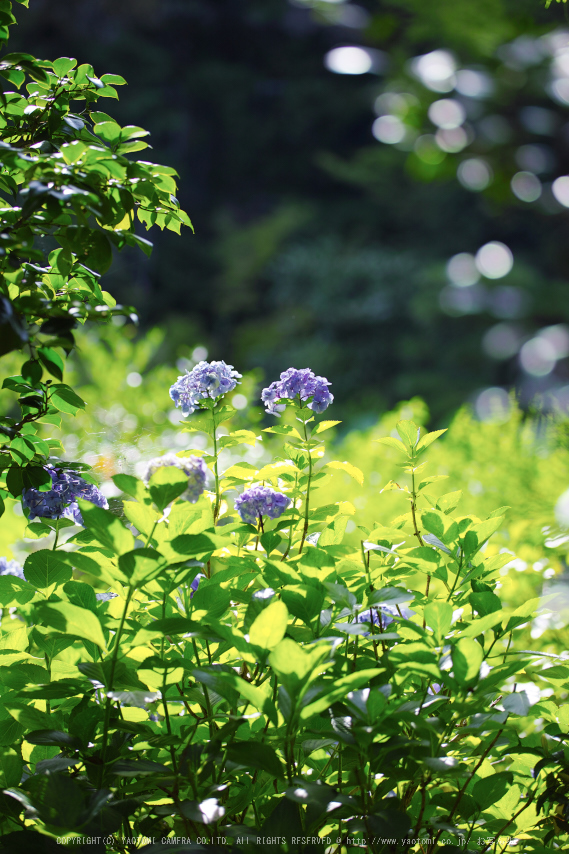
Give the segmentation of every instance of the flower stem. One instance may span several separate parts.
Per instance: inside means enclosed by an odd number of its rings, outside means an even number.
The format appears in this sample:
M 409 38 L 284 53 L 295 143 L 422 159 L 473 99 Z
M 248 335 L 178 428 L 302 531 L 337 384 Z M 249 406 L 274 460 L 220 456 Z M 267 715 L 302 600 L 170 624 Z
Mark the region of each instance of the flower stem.
M 115 636 L 115 642 L 113 647 L 109 677 L 106 693 L 106 700 L 103 737 L 101 753 L 101 770 L 99 783 L 99 787 L 101 787 L 104 774 L 105 761 L 108 743 L 108 732 L 112 705 L 112 701 L 109 695 L 112 692 L 120 642 L 131 598 L 134 592 L 134 588 L 130 585 L 128 591 L 120 622 L 119 627 Z
M 308 526 L 310 502 L 310 491 L 312 475 L 312 458 L 310 453 L 309 438 L 306 422 L 303 423 L 304 431 L 305 445 L 308 455 L 308 479 L 306 492 L 305 507 L 303 531 L 298 553 L 301 554 L 303 549 L 308 530 Z
M 213 427 L 212 434 L 214 449 L 214 465 L 215 487 L 214 523 L 216 523 L 219 515 L 221 500 L 219 485 L 220 485 L 218 467 L 218 449 L 217 444 L 215 411 L 212 407 L 212 417 Z

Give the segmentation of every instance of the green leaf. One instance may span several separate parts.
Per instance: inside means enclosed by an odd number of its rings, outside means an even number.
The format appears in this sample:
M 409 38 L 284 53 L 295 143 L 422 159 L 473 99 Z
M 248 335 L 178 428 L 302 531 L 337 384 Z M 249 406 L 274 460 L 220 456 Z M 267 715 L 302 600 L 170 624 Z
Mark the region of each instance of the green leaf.
M 330 421 L 323 421 L 319 423 L 314 431 L 313 431 L 315 435 L 322 433 L 335 426 L 342 423 L 341 421 L 328 420 Z
M 183 471 L 174 466 L 163 466 L 156 471 L 152 476 L 150 480 L 148 489 L 153 500 L 159 510 L 163 511 L 165 507 L 187 490 L 188 486 L 188 475 Z
M 284 777 L 283 765 L 272 747 L 259 741 L 243 741 L 245 742 L 234 741 L 229 746 L 227 752 L 227 758 L 231 761 L 246 767 L 252 767 L 266 772 L 273 777 L 282 778 Z
M 295 696 L 309 677 L 313 670 L 329 653 L 329 648 L 323 649 L 316 646 L 312 648 L 310 652 L 304 649 L 293 640 L 285 637 L 272 651 L 269 657 L 269 663 L 282 682 L 291 696 Z
M 473 638 L 483 634 L 483 632 L 493 627 L 502 621 L 503 615 L 501 611 L 497 611 L 486 614 L 487 615 L 475 620 L 465 629 L 460 633 L 462 637 Z M 567 671 L 567 676 L 569 676 L 569 668 Z
M 73 58 L 63 57 L 58 59 L 53 62 L 53 68 L 58 77 L 61 78 L 67 75 L 70 70 L 74 68 L 77 64 L 77 60 Z
M 47 347 L 39 347 L 37 351 L 38 358 L 49 373 L 57 379 L 61 380 L 63 376 L 64 364 L 60 356 L 54 349 Z
M 415 448 L 419 441 L 419 428 L 413 421 L 407 420 L 402 420 L 396 423 L 396 429 L 406 447 L 410 450 Z
M 346 528 L 349 517 L 347 516 L 339 516 L 330 523 L 322 532 L 318 540 L 318 548 L 320 548 L 331 545 L 337 545 L 341 544 L 344 538 Z
M 512 783 L 513 777 L 512 772 L 500 772 L 477 781 L 472 790 L 472 795 L 480 808 L 484 810 L 499 801 L 508 791 Z
M 317 589 L 311 586 L 301 584 L 283 588 L 281 592 L 282 599 L 288 610 L 294 616 L 300 619 L 308 625 L 319 615 L 323 605 L 325 592 L 324 589 Z
M 337 470 L 341 470 L 347 473 L 361 485 L 363 485 L 364 480 L 364 476 L 360 469 L 346 461 L 341 462 L 339 461 L 333 461 L 326 464 L 327 467 Z
M 453 610 L 452 606 L 446 602 L 437 601 L 429 603 L 424 610 L 424 615 L 426 623 L 433 631 L 438 643 L 440 644 L 448 632 L 450 628 L 452 620 Z
M 367 669 L 352 673 L 347 676 L 335 680 L 333 684 L 325 687 L 321 695 L 317 699 L 313 700 L 303 707 L 300 717 L 305 720 L 331 707 L 333 703 L 342 698 L 350 692 L 356 690 L 362 686 L 369 684 L 372 679 L 384 672 L 378 669 Z
M 132 551 L 135 546 L 134 536 L 123 524 L 120 520 L 109 511 L 103 508 L 97 507 L 90 502 L 79 499 L 78 503 L 81 511 L 85 526 L 96 538 L 102 544 L 119 555 Z
M 481 664 L 483 659 L 483 650 L 479 643 L 472 639 L 467 637 L 461 637 L 457 644 L 453 645 L 451 653 L 452 657 L 454 676 L 460 684 L 467 684 L 472 682 L 478 678 Z
M 101 81 L 106 85 L 114 85 L 112 86 L 121 85 L 127 85 L 127 81 L 123 77 L 119 75 L 106 73 L 101 76 Z
M 99 619 L 92 611 L 72 604 L 68 602 L 50 602 L 36 606 L 36 611 L 41 621 L 63 633 L 91 641 L 103 649 L 107 647 Z
M 51 404 L 60 411 L 66 412 L 74 415 L 81 409 L 85 408 L 85 402 L 68 386 L 64 384 L 52 384 L 49 400 Z
M 440 677 L 440 672 L 436 658 L 432 649 L 424 643 L 418 642 L 401 643 L 394 647 L 389 653 L 389 661 L 400 671 L 406 670 L 437 679 Z
M 286 606 L 283 601 L 278 600 L 270 603 L 254 620 L 249 630 L 249 635 L 250 643 L 263 649 L 267 650 L 271 650 L 281 642 L 286 632 L 288 621 L 288 611 Z
M 21 781 L 23 766 L 21 755 L 12 748 L 4 746 L 0 748 L 0 785 L 3 788 L 18 786 Z
M 417 445 L 417 451 L 421 451 L 424 450 L 432 444 L 436 440 L 448 430 L 446 429 L 430 432 L 423 435 Z
M 502 603 L 498 596 L 492 592 L 478 592 L 470 594 L 469 599 L 470 603 L 480 616 L 486 616 L 502 610 Z
M 37 585 L 33 585 L 22 579 L 16 576 L 4 575 L 0 577 L 0 607 L 8 607 L 29 602 L 34 596 Z
M 56 552 L 44 549 L 33 553 L 26 558 L 24 565 L 24 573 L 26 580 L 36 588 L 43 589 L 56 585 L 60 585 L 70 580 L 72 576 L 72 568 L 60 560 Z
M 147 583 L 161 574 L 164 573 L 167 567 L 167 561 L 155 550 L 148 548 L 141 548 L 122 554 L 119 559 L 119 568 L 128 578 L 131 586 L 135 587 Z

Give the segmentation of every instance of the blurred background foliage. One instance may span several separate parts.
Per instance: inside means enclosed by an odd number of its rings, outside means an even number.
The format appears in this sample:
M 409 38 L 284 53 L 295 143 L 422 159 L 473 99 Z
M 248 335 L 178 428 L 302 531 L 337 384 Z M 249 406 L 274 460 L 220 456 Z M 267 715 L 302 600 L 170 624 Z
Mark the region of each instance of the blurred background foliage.
M 244 370 L 259 367 L 268 380 L 290 365 L 309 366 L 333 380 L 338 416 L 351 426 L 366 426 L 401 399 L 421 395 L 428 403 L 436 426 L 446 424 L 463 401 L 472 402 L 479 417 L 508 409 L 508 389 L 515 388 L 524 407 L 537 397 L 547 410 L 569 406 L 569 334 L 567 213 L 569 204 L 569 26 L 565 4 L 546 5 L 539 0 L 403 0 L 191 0 L 34 0 L 29 10 L 20 8 L 11 46 L 49 58 L 69 54 L 124 76 L 130 85 L 113 110 L 121 124 L 138 123 L 152 130 L 150 159 L 174 165 L 181 174 L 180 202 L 195 222 L 196 236 L 158 235 L 150 263 L 133 253 L 117 258 L 105 281 L 118 300 L 136 305 L 142 321 L 138 336 L 158 323 L 164 332 L 148 366 L 188 359 L 197 347 Z

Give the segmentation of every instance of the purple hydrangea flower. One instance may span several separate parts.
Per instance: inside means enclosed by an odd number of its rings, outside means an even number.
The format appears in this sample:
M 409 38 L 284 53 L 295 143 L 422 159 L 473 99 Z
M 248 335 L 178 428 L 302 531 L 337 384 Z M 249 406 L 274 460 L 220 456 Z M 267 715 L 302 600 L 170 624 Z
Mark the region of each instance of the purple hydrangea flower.
M 25 489 L 22 495 L 23 506 L 29 510 L 29 521 L 38 518 L 58 519 L 65 518 L 82 525 L 83 521 L 77 502 L 78 498 L 89 501 L 102 508 L 108 508 L 108 502 L 96 486 L 86 481 L 75 472 L 56 468 L 50 465 L 44 467 L 52 479 L 52 489 L 42 492 L 34 488 Z
M 266 515 L 273 520 L 279 518 L 292 501 L 285 495 L 265 486 L 254 486 L 242 493 L 235 501 L 235 508 L 244 523 L 257 524 L 261 516 Z
M 192 599 L 195 593 L 198 589 L 201 579 L 206 576 L 202 573 L 198 573 L 193 580 L 190 585 L 192 591 L 190 594 L 190 599 Z
M 294 368 L 290 368 L 279 375 L 281 380 L 273 382 L 268 388 L 263 389 L 261 397 L 266 406 L 266 411 L 271 414 L 279 416 L 286 406 L 282 401 L 299 396 L 302 401 L 310 400 L 308 407 L 316 413 L 320 413 L 326 410 L 334 398 L 328 389 L 330 382 L 323 377 L 317 376 L 308 368 L 298 370 Z
M 9 560 L 5 557 L 0 557 L 0 575 L 8 575 L 15 576 L 25 581 L 25 579 L 22 567 L 14 560 Z
M 383 629 L 394 621 L 394 617 L 400 616 L 396 606 L 385 604 L 381 604 L 359 614 L 357 620 L 358 623 L 370 623 L 376 626 L 380 627 L 380 620 L 378 612 L 381 608 L 381 625 Z M 416 613 L 404 605 L 398 606 L 404 619 L 409 619 Z
M 160 457 L 150 460 L 144 479 L 146 485 L 154 473 L 161 467 L 175 466 L 182 471 L 188 476 L 188 489 L 182 494 L 181 498 L 195 504 L 205 489 L 207 475 L 208 471 L 203 458 L 192 455 L 188 457 L 181 458 L 173 453 L 168 453 Z
M 242 376 L 231 365 L 227 365 L 224 361 L 215 361 L 209 362 L 201 361 L 190 371 L 186 371 L 185 375 L 178 377 L 177 382 L 170 387 L 170 396 L 177 407 L 181 406 L 184 417 L 191 414 L 198 408 L 201 400 L 209 398 L 213 399 L 233 390 Z

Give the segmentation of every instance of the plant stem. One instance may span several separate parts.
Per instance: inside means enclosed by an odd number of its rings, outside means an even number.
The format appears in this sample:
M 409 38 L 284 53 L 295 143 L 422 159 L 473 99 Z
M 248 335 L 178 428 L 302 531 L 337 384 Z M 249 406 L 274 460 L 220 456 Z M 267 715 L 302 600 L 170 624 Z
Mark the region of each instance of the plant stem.
M 305 506 L 304 523 L 302 537 L 298 553 L 301 555 L 308 530 L 308 525 L 310 501 L 310 492 L 312 473 L 312 459 L 309 444 L 309 438 L 306 422 L 303 422 L 305 444 L 308 455 L 308 480 L 306 492 Z
M 120 642 L 130 602 L 134 590 L 130 585 L 128 591 L 120 622 L 115 638 L 111 659 L 111 663 L 109 677 L 106 694 L 106 700 L 104 724 L 102 748 L 101 749 L 101 759 L 102 763 L 99 783 L 99 787 L 101 787 L 104 774 L 104 768 L 108 743 L 108 730 L 112 705 L 112 701 L 109 695 L 112 692 Z
M 214 520 L 214 524 L 216 523 L 219 515 L 221 500 L 219 488 L 218 457 L 218 449 L 217 444 L 215 410 L 211 409 L 213 426 L 212 434 L 214 449 L 214 464 L 215 486 L 215 491 Z
M 54 543 L 52 549 L 54 551 L 57 549 L 59 536 L 59 519 L 56 520 L 55 532 L 55 536 Z

